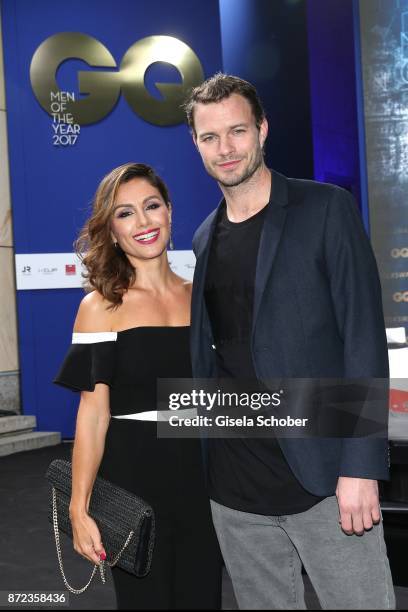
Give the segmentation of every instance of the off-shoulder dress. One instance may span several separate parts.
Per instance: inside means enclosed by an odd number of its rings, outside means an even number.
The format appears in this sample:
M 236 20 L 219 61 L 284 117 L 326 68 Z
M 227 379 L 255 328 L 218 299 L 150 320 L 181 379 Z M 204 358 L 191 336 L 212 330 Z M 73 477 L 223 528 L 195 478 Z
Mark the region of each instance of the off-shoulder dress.
M 99 475 L 145 499 L 154 507 L 156 518 L 156 539 L 151 571 L 145 578 L 137 578 L 116 567 L 112 571 L 119 609 L 221 609 L 221 556 L 211 518 L 211 512 L 205 484 L 200 441 L 196 439 L 157 438 L 156 421 L 138 420 L 117 417 L 156 410 L 156 378 L 191 378 L 191 365 L 189 349 L 189 327 L 137 327 L 117 332 L 74 333 L 71 347 L 54 382 L 77 391 L 93 391 L 96 383 L 103 383 L 109 386 L 111 418 L 106 437 L 103 457 L 99 469 Z

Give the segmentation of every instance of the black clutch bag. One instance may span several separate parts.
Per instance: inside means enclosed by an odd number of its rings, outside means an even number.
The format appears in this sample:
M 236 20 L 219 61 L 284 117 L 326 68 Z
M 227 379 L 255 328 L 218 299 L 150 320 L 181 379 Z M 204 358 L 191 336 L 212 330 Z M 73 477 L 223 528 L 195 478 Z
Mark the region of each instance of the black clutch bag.
M 105 548 L 107 555 L 106 563 L 111 567 L 115 565 L 140 578 L 146 575 L 150 569 L 154 545 L 155 525 L 154 512 L 150 505 L 142 499 L 102 478 L 96 477 L 89 505 L 89 514 L 95 521 L 100 531 L 102 542 Z M 80 589 L 74 589 L 67 582 L 63 568 L 59 535 L 59 530 L 73 538 L 69 512 L 72 483 L 72 472 L 70 462 L 58 459 L 53 461 L 48 468 L 46 477 L 52 487 L 51 503 L 49 517 L 54 526 L 54 532 L 60 569 L 65 585 L 72 593 L 79 594 L 86 590 L 91 582 L 98 567 L 103 581 L 105 583 L 104 562 L 94 567 L 93 572 L 87 585 Z

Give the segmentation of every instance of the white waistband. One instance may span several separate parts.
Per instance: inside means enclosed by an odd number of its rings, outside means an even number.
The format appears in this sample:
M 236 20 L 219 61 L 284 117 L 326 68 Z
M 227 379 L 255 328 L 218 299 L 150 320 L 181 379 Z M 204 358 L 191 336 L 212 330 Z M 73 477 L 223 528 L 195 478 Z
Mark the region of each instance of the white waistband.
M 156 411 L 147 411 L 139 413 L 135 413 L 124 415 L 112 415 L 112 418 L 121 419 L 141 420 L 146 421 L 168 421 L 170 416 L 175 416 L 182 420 L 186 418 L 193 418 L 197 415 L 197 411 L 194 407 L 194 409 L 183 409 L 179 411 L 170 410 Z
M 112 418 L 121 419 L 143 420 L 150 421 L 157 421 L 158 419 L 158 411 L 145 411 L 147 412 L 136 413 L 124 415 L 112 415 Z

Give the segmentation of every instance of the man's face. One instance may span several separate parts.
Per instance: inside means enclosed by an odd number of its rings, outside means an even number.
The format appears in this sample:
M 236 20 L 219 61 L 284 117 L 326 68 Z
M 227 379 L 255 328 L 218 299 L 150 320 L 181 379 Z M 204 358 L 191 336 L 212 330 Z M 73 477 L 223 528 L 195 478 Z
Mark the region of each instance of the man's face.
M 228 187 L 236 186 L 248 180 L 263 163 L 262 147 L 267 135 L 267 122 L 265 118 L 258 130 L 250 103 L 242 96 L 238 94 L 233 94 L 227 98 L 217 103 L 203 104 L 199 103 L 195 105 L 194 114 L 195 135 L 194 140 L 202 159 L 207 172 L 223 186 Z

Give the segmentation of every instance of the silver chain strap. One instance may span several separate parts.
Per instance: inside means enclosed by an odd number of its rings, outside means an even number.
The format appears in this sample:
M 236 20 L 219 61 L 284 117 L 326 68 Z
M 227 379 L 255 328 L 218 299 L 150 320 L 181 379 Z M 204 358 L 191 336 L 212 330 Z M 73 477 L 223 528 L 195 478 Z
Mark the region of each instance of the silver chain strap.
M 92 573 L 88 582 L 85 586 L 79 589 L 76 589 L 69 585 L 64 572 L 61 548 L 59 534 L 57 510 L 56 490 L 53 486 L 52 491 L 53 517 L 53 522 L 55 539 L 58 559 L 60 569 L 63 580 L 66 587 L 72 594 L 82 594 L 89 586 L 98 568 L 99 568 L 101 579 L 104 585 L 106 581 L 105 574 L 105 561 L 101 561 L 99 565 L 95 563 Z M 134 534 L 134 531 L 131 531 L 128 536 L 122 548 L 116 557 L 112 562 L 108 562 L 109 567 L 113 567 L 117 563 L 130 541 Z

